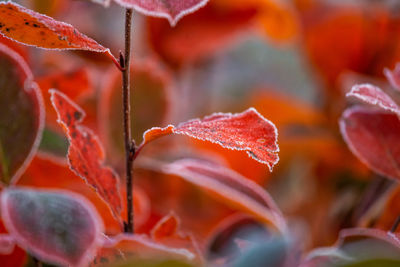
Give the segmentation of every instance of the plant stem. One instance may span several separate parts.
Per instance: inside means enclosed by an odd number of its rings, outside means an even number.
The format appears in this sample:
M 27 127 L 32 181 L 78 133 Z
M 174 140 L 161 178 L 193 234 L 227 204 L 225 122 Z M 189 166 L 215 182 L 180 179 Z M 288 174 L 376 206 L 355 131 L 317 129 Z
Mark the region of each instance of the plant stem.
M 397 229 L 400 224 L 400 216 L 398 216 L 391 229 L 390 232 L 394 233 L 394 231 L 395 233 Z
M 133 233 L 134 231 L 134 224 L 133 220 L 134 216 L 133 211 L 133 163 L 135 152 L 135 144 L 132 139 L 131 128 L 131 120 L 130 113 L 131 115 L 130 98 L 130 68 L 131 46 L 131 28 L 132 16 L 133 10 L 128 8 L 127 7 L 125 17 L 125 51 L 124 55 L 120 57 L 121 65 L 123 69 L 122 71 L 123 91 L 123 116 L 124 134 L 124 138 L 126 158 L 126 183 L 127 205 L 127 220 L 124 227 L 124 232 Z

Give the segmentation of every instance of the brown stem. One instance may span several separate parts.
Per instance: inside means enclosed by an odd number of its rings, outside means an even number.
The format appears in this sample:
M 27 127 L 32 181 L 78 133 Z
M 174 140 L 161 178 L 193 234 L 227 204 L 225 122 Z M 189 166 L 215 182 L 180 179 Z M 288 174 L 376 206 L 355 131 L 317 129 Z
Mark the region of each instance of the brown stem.
M 397 229 L 400 224 L 400 216 L 398 216 L 391 229 L 390 232 L 394 233 L 394 231 L 395 233 Z
M 131 112 L 130 101 L 130 68 L 131 46 L 131 31 L 132 13 L 132 9 L 126 9 L 125 22 L 125 51 L 124 55 L 120 54 L 120 64 L 122 68 L 123 92 L 123 116 L 124 134 L 124 138 L 126 158 L 126 183 L 127 205 L 127 220 L 125 224 L 124 231 L 130 233 L 134 233 L 134 224 L 133 220 L 134 216 L 133 211 L 133 163 L 135 152 L 135 145 L 132 140 L 131 127 L 131 120 L 130 116 Z

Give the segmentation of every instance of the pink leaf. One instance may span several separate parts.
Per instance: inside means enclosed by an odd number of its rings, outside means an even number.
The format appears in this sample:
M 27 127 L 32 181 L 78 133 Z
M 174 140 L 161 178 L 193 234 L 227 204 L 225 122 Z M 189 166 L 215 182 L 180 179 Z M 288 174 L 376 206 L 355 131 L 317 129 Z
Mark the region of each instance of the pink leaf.
M 252 158 L 264 164 L 268 165 L 271 171 L 273 167 L 279 160 L 278 154 L 279 148 L 277 142 L 278 133 L 274 124 L 260 115 L 254 108 L 250 108 L 242 113 L 233 114 L 229 113 L 216 113 L 201 120 L 197 119 L 182 123 L 176 127 L 170 125 L 165 128 L 161 128 L 155 127 L 149 130 L 144 133 L 144 140 L 139 149 L 148 143 L 155 139 L 171 133 L 185 135 L 193 138 L 218 144 L 225 148 L 236 150 L 246 151 Z
M 171 164 L 168 164 L 163 168 L 164 172 L 175 175 L 191 183 L 212 193 L 212 195 L 242 210 L 271 225 L 277 230 L 281 232 L 286 232 L 286 225 L 283 217 L 273 200 L 265 190 L 252 181 L 229 169 L 220 165 L 212 164 L 207 162 L 189 159 L 177 161 Z
M 129 8 L 133 8 L 139 12 L 143 13 L 144 15 L 167 18 L 171 25 L 171 26 L 175 26 L 178 21 L 184 16 L 194 12 L 207 4 L 208 0 L 150 0 L 114 0 L 121 5 Z
M 99 216 L 91 203 L 79 195 L 66 191 L 54 191 L 36 190 L 24 188 L 11 188 L 3 191 L 1 197 L 1 216 L 8 231 L 13 237 L 17 244 L 43 261 L 62 265 L 85 266 L 93 258 L 98 246 L 101 245 L 103 226 Z
M 368 104 L 374 105 L 394 113 L 400 115 L 400 109 L 398 105 L 385 93 L 379 88 L 373 85 L 369 84 L 362 84 L 353 86 L 350 92 L 345 95 L 349 97 L 353 96 L 363 101 Z
M 116 218 L 120 220 L 120 214 L 122 207 L 119 189 L 119 177 L 111 168 L 103 166 L 105 156 L 102 145 L 95 134 L 89 129 L 81 124 L 85 114 L 80 108 L 65 95 L 56 90 L 50 90 L 51 98 L 52 103 L 58 115 L 58 122 L 63 128 L 69 140 L 70 145 L 68 153 L 68 157 L 70 168 L 96 190 L 102 199 L 108 204 Z
M 27 64 L 20 55 L 6 46 L 0 44 L 0 114 L 0 123 L 1 127 L 0 136 L 0 183 L 8 185 L 16 182 L 31 161 L 33 156 L 36 152 L 40 141 L 44 124 L 44 117 L 43 100 L 42 95 L 37 85 L 33 80 L 33 76 Z
M 394 69 L 392 70 L 390 70 L 386 68 L 384 69 L 384 73 L 386 77 L 390 83 L 392 87 L 398 91 L 400 91 L 400 63 L 397 63 Z
M 396 179 L 400 179 L 400 122 L 397 115 L 380 110 L 372 110 L 369 108 L 359 107 L 355 107 L 346 110 L 343 114 L 339 122 L 342 135 L 351 150 L 363 163 L 376 172 L 385 176 Z

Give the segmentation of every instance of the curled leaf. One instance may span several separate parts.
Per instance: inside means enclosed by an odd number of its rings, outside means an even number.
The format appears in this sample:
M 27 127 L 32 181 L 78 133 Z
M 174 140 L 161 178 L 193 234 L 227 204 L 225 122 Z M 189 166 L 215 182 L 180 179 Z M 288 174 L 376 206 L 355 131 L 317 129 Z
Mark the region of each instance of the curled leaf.
M 0 116 L 0 182 L 3 184 L 15 183 L 30 162 L 39 144 L 43 128 L 44 120 L 43 99 L 37 84 L 33 82 L 33 76 L 28 66 L 21 56 L 6 46 L 0 44 L 0 105 L 1 109 Z
M 119 191 L 119 178 L 115 172 L 110 168 L 103 165 L 105 156 L 102 145 L 95 134 L 89 129 L 81 124 L 85 114 L 80 108 L 65 95 L 56 90 L 50 90 L 52 104 L 56 111 L 58 116 L 58 122 L 63 128 L 67 136 L 70 143 L 68 154 L 69 163 L 71 170 L 81 177 L 91 186 L 97 191 L 100 196 L 109 206 L 116 218 L 120 220 L 120 214 L 122 207 Z
M 191 183 L 212 193 L 212 195 L 246 212 L 267 223 L 280 232 L 286 232 L 286 227 L 285 222 L 283 217 L 276 205 L 268 193 L 256 184 L 235 172 L 220 165 L 212 164 L 201 161 L 188 159 L 186 160 L 180 160 L 167 165 L 162 169 L 166 173 L 175 175 Z
M 236 150 L 245 151 L 254 159 L 264 164 L 268 165 L 271 171 L 273 167 L 279 160 L 277 153 L 279 149 L 277 142 L 277 130 L 274 124 L 262 116 L 252 107 L 243 112 L 235 114 L 227 113 L 216 113 L 206 117 L 202 120 L 198 119 L 191 120 L 180 124 L 176 127 L 169 126 L 163 129 L 155 127 L 149 130 L 144 133 L 144 141 L 141 146 L 145 145 L 149 142 L 159 137 L 173 133 L 188 136 L 193 138 L 218 144 L 225 148 Z
M 363 163 L 376 172 L 385 176 L 395 179 L 400 179 L 400 126 L 400 121 L 397 115 L 380 110 L 373 110 L 369 108 L 361 107 L 356 107 L 345 110 L 339 123 L 341 132 L 343 137 L 350 149 Z
M 101 234 L 103 230 L 102 223 L 95 209 L 87 200 L 76 194 L 65 191 L 45 191 L 33 190 L 25 188 L 3 190 L 1 197 L 1 215 L 7 229 L 15 240 L 17 244 L 34 255 L 38 258 L 44 261 L 63 265 L 84 266 L 93 258 L 98 246 L 101 245 Z
M 145 15 L 157 17 L 162 17 L 168 19 L 171 26 L 175 26 L 178 21 L 184 16 L 194 12 L 200 8 L 207 4 L 208 0 L 187 0 L 183 1 L 179 0 L 114 0 L 121 5 L 129 8 L 133 8 L 137 11 Z
M 368 104 L 374 105 L 394 113 L 400 115 L 400 107 L 385 93 L 379 88 L 373 85 L 369 84 L 362 84 L 353 86 L 350 92 L 345 95 L 348 97 L 353 96 Z
M 180 228 L 180 220 L 174 212 L 170 212 L 169 214 L 165 216 L 155 225 L 151 231 L 151 236 L 154 241 L 165 245 L 169 247 L 179 248 L 183 248 L 193 253 L 202 261 L 202 256 L 198 245 L 196 241 L 192 235 L 183 232 Z

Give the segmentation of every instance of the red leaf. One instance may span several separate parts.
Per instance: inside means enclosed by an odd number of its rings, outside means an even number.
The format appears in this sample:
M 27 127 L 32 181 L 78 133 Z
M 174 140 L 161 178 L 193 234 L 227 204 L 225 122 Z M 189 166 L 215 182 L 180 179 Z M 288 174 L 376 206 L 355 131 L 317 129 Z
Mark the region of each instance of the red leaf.
M 284 219 L 278 208 L 268 193 L 254 182 L 223 166 L 196 160 L 188 160 L 180 160 L 165 166 L 162 169 L 165 173 L 172 174 L 182 178 L 188 182 L 200 187 L 212 193 L 212 195 L 232 205 L 237 207 L 246 212 L 271 225 L 279 231 L 284 232 L 286 228 Z
M 171 26 L 175 26 L 178 21 L 184 16 L 188 14 L 192 13 L 207 4 L 208 0 L 184 0 L 186 1 L 178 0 L 114 0 L 121 5 L 129 8 L 133 8 L 139 12 L 143 13 L 144 15 L 167 18 L 171 25 Z
M 0 82 L 1 86 L 0 103 L 1 110 L 0 115 L 0 125 L 2 125 L 2 131 L 0 131 L 0 182 L 3 184 L 15 183 L 30 162 L 39 144 L 43 128 L 44 120 L 43 99 L 40 91 L 37 86 L 33 81 L 33 76 L 28 66 L 21 56 L 6 46 L 0 44 Z
M 390 70 L 386 68 L 384 69 L 384 73 L 388 81 L 389 81 L 393 88 L 397 90 L 398 91 L 400 91 L 400 63 L 397 63 L 394 69 L 392 70 Z
M 63 265 L 84 266 L 92 259 L 97 248 L 102 240 L 101 235 L 103 228 L 102 223 L 95 209 L 87 200 L 76 194 L 65 191 L 43 191 L 27 189 L 18 189 L 14 188 L 3 191 L 1 197 L 1 215 L 7 229 L 13 237 L 18 245 L 29 251 L 38 258 L 44 261 Z
M 385 93 L 379 88 L 373 85 L 369 84 L 362 84 L 353 86 L 350 92 L 345 95 L 348 97 L 353 96 L 363 101 L 368 104 L 374 105 L 384 109 L 400 115 L 400 107 Z
M 71 169 L 97 191 L 104 201 L 108 204 L 116 218 L 120 220 L 120 213 L 122 208 L 119 190 L 119 177 L 111 168 L 103 166 L 105 156 L 102 145 L 95 134 L 91 130 L 84 126 L 80 125 L 85 115 L 84 111 L 82 110 L 65 95 L 55 90 L 50 90 L 51 98 L 52 103 L 58 115 L 58 122 L 63 128 L 69 140 L 70 144 L 68 154 L 69 164 Z
M 243 112 L 235 114 L 227 113 L 216 113 L 201 120 L 197 119 L 182 123 L 175 128 L 167 127 L 163 129 L 155 127 L 149 130 L 144 133 L 144 141 L 140 147 L 141 148 L 150 141 L 171 133 L 185 135 L 193 138 L 218 144 L 225 148 L 236 150 L 245 151 L 254 159 L 264 164 L 268 165 L 271 171 L 273 167 L 279 160 L 277 153 L 279 149 L 277 142 L 277 130 L 273 123 L 261 116 L 253 107 Z
M 400 179 L 400 122 L 398 117 L 394 114 L 379 110 L 371 110 L 370 108 L 356 107 L 348 109 L 344 112 L 340 121 L 340 129 L 343 137 L 351 150 L 363 163 L 376 172 L 385 176 L 396 179 Z
M 6 37 L 26 45 L 49 49 L 66 50 L 84 50 L 105 53 L 113 58 L 109 49 L 104 47 L 85 35 L 77 31 L 72 25 L 54 20 L 53 18 L 38 13 L 12 2 L 0 2 L 0 33 Z

